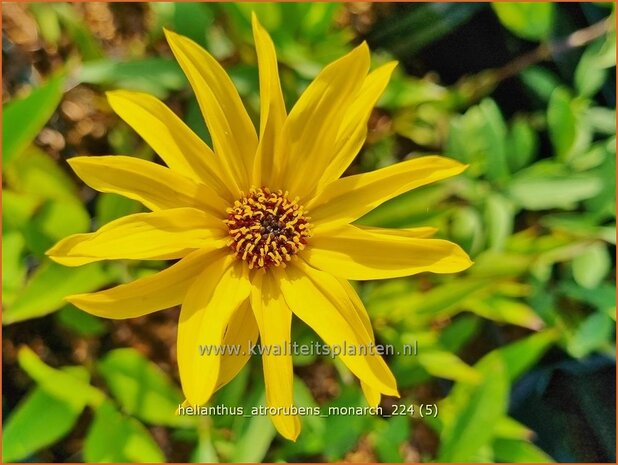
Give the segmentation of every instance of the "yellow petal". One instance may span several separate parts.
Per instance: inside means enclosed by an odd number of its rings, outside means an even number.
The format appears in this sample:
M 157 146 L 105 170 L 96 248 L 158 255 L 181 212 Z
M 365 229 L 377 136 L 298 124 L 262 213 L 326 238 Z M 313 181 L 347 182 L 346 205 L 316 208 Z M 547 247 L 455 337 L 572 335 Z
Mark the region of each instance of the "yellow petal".
M 212 255 L 202 250 L 198 250 L 191 253 L 171 266 L 157 273 L 137 280 L 95 293 L 79 294 L 68 296 L 66 300 L 84 311 L 103 318 L 119 319 L 134 318 L 181 304 L 189 287 L 202 269 L 212 259 Z
M 166 30 L 166 37 L 175 56 L 186 75 L 194 91 L 210 132 L 217 157 L 228 174 L 228 179 L 235 187 L 235 191 L 248 190 L 251 170 L 257 147 L 258 141 L 255 129 L 230 78 L 214 57 L 190 39 Z
M 382 393 L 398 396 L 395 379 L 383 360 L 374 349 L 370 349 L 371 339 L 345 291 L 338 280 L 329 274 L 316 270 L 298 260 L 293 265 L 285 269 L 285 275 L 280 281 L 285 300 L 294 313 L 317 333 L 332 349 L 341 351 L 340 358 L 357 377 Z
M 327 167 L 320 180 L 320 184 L 326 184 L 336 180 L 341 176 L 359 152 L 363 145 L 367 134 L 367 124 L 373 108 L 384 91 L 398 62 L 389 62 L 369 74 L 365 80 L 360 90 L 346 111 L 339 131 L 332 155 L 332 160 Z
M 311 211 L 312 222 L 316 225 L 314 232 L 320 229 L 330 228 L 349 223 L 359 218 L 382 203 L 412 189 L 456 175 L 465 170 L 466 166 L 454 160 L 437 156 L 426 156 L 395 164 L 372 172 L 342 178 L 327 185 L 318 196 L 305 205 Z
M 372 342 L 375 342 L 375 337 L 368 313 L 362 301 L 351 284 L 347 280 L 339 279 L 340 282 L 344 290 L 350 299 L 361 321 L 370 337 Z M 381 395 L 380 391 L 372 387 L 363 381 L 361 379 L 361 387 L 364 395 L 368 403 L 371 407 L 377 407 L 380 403 L 381 399 Z
M 228 253 L 224 258 L 213 262 L 198 276 L 189 290 L 182 305 L 178 327 L 178 339 L 177 343 L 179 371 L 184 394 L 190 405 L 202 405 L 208 401 L 215 390 L 218 382 L 222 355 L 220 350 L 227 350 L 223 344 L 225 331 L 233 314 L 249 297 L 250 283 L 245 273 L 245 266 Z M 201 352 L 200 346 L 211 348 L 210 352 Z
M 68 162 L 77 175 L 87 184 L 94 189 L 101 192 L 116 193 L 140 202 L 153 211 L 187 206 L 202 209 L 208 209 L 212 214 L 223 215 L 227 205 L 212 189 L 189 179 L 169 169 L 151 162 L 132 157 L 118 156 L 99 156 L 77 157 L 71 158 Z
M 361 381 L 361 388 L 366 399 L 370 407 L 376 407 L 380 405 L 381 399 L 381 392 L 373 388 L 365 382 Z
M 281 409 L 281 414 L 271 415 L 271 419 L 279 432 L 288 439 L 295 441 L 300 431 L 300 422 L 297 415 L 289 415 L 294 405 L 293 394 L 293 369 L 291 353 L 288 349 L 291 342 L 291 327 L 292 313 L 282 296 L 278 281 L 273 273 L 258 273 L 254 278 L 251 295 L 251 303 L 259 329 L 260 337 L 260 343 L 266 350 L 262 356 L 266 393 L 266 399 L 268 407 Z
M 286 111 L 279 78 L 277 59 L 274 45 L 266 30 L 262 27 L 254 12 L 252 18 L 254 40 L 258 59 L 260 94 L 260 131 L 259 144 L 253 168 L 253 175 L 252 184 L 256 186 L 266 185 L 274 186 L 278 177 L 274 170 L 279 171 L 284 163 L 284 158 L 282 153 L 276 149 L 279 136 L 286 117 Z
M 233 352 L 237 349 L 231 349 L 221 357 L 220 369 L 217 384 L 217 390 L 232 380 L 246 364 L 250 357 L 250 348 L 257 342 L 258 336 L 258 329 L 249 300 L 246 300 L 231 317 L 225 332 L 223 345 L 231 348 L 238 347 L 238 352 Z
M 364 231 L 352 225 L 346 225 L 336 230 L 332 230 L 312 237 L 310 247 L 303 253 L 303 258 L 314 267 L 340 277 L 353 280 L 368 280 L 401 277 L 423 272 L 446 273 L 458 272 L 467 269 L 472 263 L 467 255 L 457 244 L 444 240 L 409 237 L 405 232 L 399 237 L 395 232 L 384 234 Z
M 401 228 L 393 229 L 395 228 L 384 228 L 361 225 L 353 225 L 366 232 L 382 235 L 392 235 L 401 237 L 422 238 L 426 238 L 430 237 L 436 233 L 439 229 L 432 227 Z
M 362 85 L 368 72 L 370 59 L 368 46 L 364 42 L 340 59 L 326 66 L 304 92 L 291 111 L 283 126 L 281 153 L 288 159 L 284 176 L 285 186 L 292 194 L 305 198 L 316 188 L 318 179 L 330 163 L 339 128 L 347 107 Z
M 186 207 L 146 213 L 140 213 L 126 216 L 108 223 L 95 232 L 91 233 L 72 235 L 60 241 L 47 252 L 51 259 L 66 266 L 79 266 L 84 264 L 102 260 L 127 259 L 171 259 L 183 257 L 193 250 L 202 248 L 212 250 L 226 246 L 226 236 L 223 222 L 200 210 Z
M 216 165 L 216 159 L 210 148 L 177 116 L 162 102 L 156 98 L 144 93 L 119 90 L 106 93 L 110 105 L 115 112 L 140 135 L 171 169 L 195 181 L 203 183 L 215 189 L 223 195 L 229 192 L 225 184 L 220 178 Z

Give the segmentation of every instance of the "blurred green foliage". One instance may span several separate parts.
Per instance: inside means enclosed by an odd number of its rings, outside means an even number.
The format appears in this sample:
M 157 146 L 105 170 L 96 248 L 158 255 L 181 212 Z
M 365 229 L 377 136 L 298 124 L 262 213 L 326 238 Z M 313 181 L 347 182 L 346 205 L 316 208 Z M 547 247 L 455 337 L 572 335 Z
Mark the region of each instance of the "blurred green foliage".
M 348 51 L 361 36 L 370 41 L 376 65 L 394 57 L 402 62 L 378 107 L 367 144 L 350 171 L 364 171 L 391 164 L 406 155 L 439 152 L 471 165 L 462 176 L 394 198 L 360 220 L 362 224 L 391 227 L 436 226 L 442 235 L 462 245 L 476 262 L 466 275 L 419 277 L 357 284 L 371 316 L 379 342 L 396 346 L 418 343 L 419 355 L 388 357 L 402 393 L 401 404 L 437 403 L 437 417 L 308 416 L 303 419 L 303 431 L 295 444 L 278 438 L 268 417 L 176 417 L 175 410 L 182 398 L 176 382 L 135 348 L 111 348 L 91 364 L 53 368 L 25 346 L 18 351 L 19 370 L 34 380 L 28 393 L 4 416 L 3 461 L 37 460 L 38 454 L 69 435 L 87 410 L 89 419 L 78 461 L 161 462 L 167 455 L 151 434 L 152 427 L 166 427 L 174 441 L 191 444 L 187 461 L 337 461 L 369 447 L 363 461 L 470 461 L 543 462 L 557 460 L 595 460 L 572 449 L 557 453 L 550 440 L 539 449 L 530 428 L 511 416 L 514 389 L 523 378 L 540 379 L 537 389 L 546 390 L 550 368 L 540 364 L 548 351 L 585 369 L 595 355 L 615 365 L 615 154 L 615 35 L 612 4 L 584 7 L 585 27 L 612 14 L 600 34 L 573 45 L 562 40 L 576 30 L 572 7 L 539 3 L 374 5 L 370 11 L 332 3 L 153 3 L 145 5 L 149 19 L 143 37 L 112 56 L 73 4 L 30 4 L 26 11 L 34 20 L 43 43 L 49 48 L 72 44 L 62 67 L 41 81 L 31 78 L 32 92 L 10 99 L 3 107 L 3 325 L 25 326 L 55 311 L 46 321 L 77 338 L 109 338 L 110 327 L 104 321 L 81 312 L 62 301 L 67 294 L 92 291 L 152 272 L 160 263 L 103 263 L 71 269 L 50 263 L 43 251 L 65 235 L 87 231 L 141 208 L 136 203 L 111 194 L 93 194 L 77 182 L 61 159 L 53 159 L 34 138 L 49 122 L 68 88 L 85 85 L 98 91 L 121 88 L 145 91 L 181 104 L 185 121 L 207 141 L 209 136 L 181 70 L 162 45 L 163 26 L 190 37 L 211 51 L 228 69 L 254 119 L 259 103 L 256 61 L 249 21 L 254 10 L 271 34 L 277 48 L 287 105 L 291 107 L 304 87 L 326 63 Z M 509 73 L 496 66 L 459 76 L 450 86 L 440 82 L 436 72 L 419 74 L 416 61 L 480 15 L 491 22 L 514 60 L 539 46 L 550 52 Z M 265 403 L 259 361 L 253 360 L 211 403 L 246 407 Z M 336 361 L 337 394 L 319 402 L 320 407 L 366 405 L 359 387 L 343 365 Z M 125 153 L 151 159 L 155 156 L 124 124 L 114 121 L 107 134 L 110 153 Z M 304 379 L 294 382 L 296 404 L 308 407 L 318 405 Z M 508 103 L 498 89 L 507 81 L 521 88 L 527 99 Z M 301 372 L 325 362 L 314 355 L 293 359 Z M 603 435 L 600 456 L 615 461 L 614 442 Z M 317 337 L 304 327 L 294 326 L 294 339 L 304 343 Z M 603 399 L 596 399 L 588 412 L 605 411 Z M 597 416 L 589 421 L 600 432 L 606 425 Z

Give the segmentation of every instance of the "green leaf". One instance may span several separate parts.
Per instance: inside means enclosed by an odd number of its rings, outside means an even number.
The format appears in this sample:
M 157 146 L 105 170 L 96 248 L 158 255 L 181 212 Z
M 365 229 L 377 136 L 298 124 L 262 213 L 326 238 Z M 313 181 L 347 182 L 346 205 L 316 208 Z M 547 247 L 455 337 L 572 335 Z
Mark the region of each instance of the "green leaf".
M 111 281 L 111 277 L 107 274 L 99 263 L 91 264 L 76 268 L 65 267 L 50 261 L 47 261 L 39 267 L 16 298 L 12 305 L 6 308 L 3 315 L 3 324 L 9 324 L 45 315 L 59 309 L 65 304 L 64 299 L 68 295 L 92 291 L 100 288 Z
M 10 413 L 3 426 L 2 449 L 2 459 L 4 463 L 23 461 L 29 458 L 36 452 L 55 443 L 62 438 L 72 429 L 86 404 L 82 398 L 77 397 L 59 398 L 55 397 L 39 387 L 34 387 Z M 62 370 L 83 380 L 88 380 L 88 372 L 83 367 L 67 367 Z
M 527 166 L 536 156 L 538 148 L 538 137 L 536 133 L 529 123 L 524 118 L 516 118 L 512 124 L 508 137 L 506 146 L 507 160 L 511 171 L 514 172 Z
M 556 153 L 556 157 L 560 160 L 568 162 L 575 156 L 583 152 L 588 149 L 592 136 L 591 127 L 584 118 L 588 102 L 580 98 L 571 98 L 569 91 L 562 87 L 558 87 L 551 95 L 548 106 L 547 113 L 547 120 L 549 128 L 549 134 Z
M 611 259 L 605 244 L 596 242 L 591 245 L 581 254 L 575 257 L 572 263 L 573 277 L 578 284 L 585 288 L 593 289 L 599 285 L 607 275 L 611 268 Z
M 381 463 L 401 463 L 405 461 L 400 452 L 402 444 L 408 440 L 410 433 L 410 426 L 407 416 L 395 416 L 389 420 L 382 422 L 382 428 L 377 432 L 377 436 L 375 442 L 375 449 Z
M 90 385 L 80 372 L 75 372 L 71 371 L 67 372 L 53 368 L 47 365 L 42 361 L 38 357 L 29 347 L 24 346 L 19 349 L 18 356 L 18 361 L 21 368 L 32 378 L 36 381 L 41 389 L 51 396 L 69 403 L 86 403 L 91 406 L 97 406 L 104 400 L 105 396 L 102 392 Z
M 481 377 L 477 371 L 468 365 L 455 355 L 449 352 L 428 350 L 427 351 L 421 350 L 417 357 L 419 364 L 423 366 L 427 372 L 436 377 L 458 381 L 465 381 L 473 383 L 480 381 Z
M 539 448 L 528 441 L 517 439 L 502 439 L 500 438 L 495 440 L 493 444 L 495 460 L 499 462 L 512 463 L 554 463 L 553 459 Z
M 247 462 L 261 462 L 265 456 L 276 433 L 274 426 L 268 415 L 255 415 L 248 419 L 248 424 L 236 442 L 231 459 L 231 461 L 240 463 Z M 256 405 L 266 405 L 265 393 L 262 393 Z
M 531 307 L 522 302 L 497 296 L 490 296 L 486 299 L 472 300 L 466 304 L 473 313 L 493 321 L 521 326 L 534 330 L 540 330 L 543 326 L 543 322 Z
M 77 190 L 73 181 L 63 169 L 46 153 L 34 146 L 31 146 L 12 162 L 10 166 L 6 167 L 6 182 L 17 192 L 39 199 L 73 202 L 79 201 L 77 194 Z
M 94 420 L 89 429 L 85 439 L 83 452 L 85 461 L 92 462 L 139 463 L 144 462 L 165 462 L 165 456 L 146 428 L 136 419 L 125 416 L 118 411 L 111 402 L 105 401 L 96 409 Z
M 99 227 L 111 221 L 130 214 L 136 213 L 142 210 L 142 207 L 140 203 L 134 200 L 116 194 L 108 193 L 100 193 L 97 197 L 95 211 L 96 223 Z
M 105 333 L 107 329 L 106 323 L 101 319 L 76 308 L 71 305 L 67 305 L 57 312 L 56 316 L 59 323 L 63 326 L 82 336 L 99 336 Z
M 183 400 L 182 394 L 162 370 L 156 365 L 145 358 L 133 348 L 111 350 L 99 363 L 98 369 L 113 395 L 119 402 L 124 412 L 134 416 L 147 423 L 170 426 L 185 426 L 193 423 L 192 417 L 175 414 L 176 410 Z
M 58 75 L 39 87 L 34 89 L 28 96 L 22 99 L 12 101 L 3 106 L 2 143 L 2 160 L 5 167 L 31 143 L 53 114 L 62 97 L 65 79 L 63 75 Z
M 452 422 L 447 423 L 442 431 L 440 448 L 437 460 L 441 462 L 463 462 L 474 461 L 477 454 L 492 441 L 494 433 L 492 426 L 498 419 L 506 413 L 508 399 L 509 383 L 505 363 L 498 356 L 486 361 L 483 368 L 483 380 L 475 387 L 459 383 L 454 387 L 450 397 L 453 403 Z
M 502 3 L 491 4 L 501 23 L 508 29 L 516 35 L 522 38 L 530 40 L 540 40 L 549 37 L 553 23 L 554 5 L 550 3 L 541 2 L 529 3 L 520 2 Z
M 608 68 L 615 67 L 616 63 L 615 58 L 616 37 L 615 32 L 596 40 L 585 49 L 575 70 L 574 81 L 579 94 L 583 96 L 590 97 L 596 94 L 604 84 L 608 74 Z
M 570 210 L 576 208 L 577 202 L 591 198 L 600 193 L 604 187 L 603 180 L 595 173 L 570 173 L 561 165 L 548 162 L 539 162 L 524 170 L 519 172 L 509 184 L 507 192 L 509 197 L 522 208 L 530 210 L 543 210 L 555 208 Z
M 567 346 L 568 351 L 573 357 L 580 358 L 585 356 L 609 344 L 611 341 L 612 332 L 615 327 L 615 323 L 607 314 L 601 313 L 594 313 L 587 318 L 578 328 L 574 336 L 568 341 Z
M 488 195 L 485 205 L 485 223 L 487 230 L 489 248 L 495 250 L 503 250 L 506 241 L 513 231 L 515 210 L 512 202 L 500 194 L 492 192 Z
M 77 78 L 83 83 L 96 84 L 112 87 L 151 93 L 159 97 L 164 97 L 172 90 L 178 90 L 185 87 L 187 81 L 178 64 L 175 60 L 168 58 L 160 58 L 156 57 L 127 61 L 117 61 L 106 59 L 88 62 L 83 65 Z
M 2 282 L 2 289 L 3 305 L 9 306 L 13 303 L 14 299 L 23 286 L 25 281 L 27 271 L 25 261 L 22 255 L 25 247 L 25 241 L 22 235 L 19 231 L 4 229 L 2 236 L 2 269 L 3 273 Z
M 495 350 L 483 358 L 476 366 L 480 370 L 485 370 L 485 364 L 490 362 L 483 361 L 490 357 L 499 357 L 504 361 L 508 378 L 511 383 L 515 382 L 519 377 L 533 366 L 543 355 L 547 350 L 558 338 L 557 331 L 547 329 Z

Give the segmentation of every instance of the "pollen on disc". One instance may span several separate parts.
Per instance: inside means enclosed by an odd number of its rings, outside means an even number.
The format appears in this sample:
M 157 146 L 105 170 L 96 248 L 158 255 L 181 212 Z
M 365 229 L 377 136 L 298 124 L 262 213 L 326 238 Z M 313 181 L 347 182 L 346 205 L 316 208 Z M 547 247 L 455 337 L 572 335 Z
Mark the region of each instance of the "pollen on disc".
M 248 194 L 235 201 L 233 206 L 227 209 L 227 218 L 225 222 L 228 227 L 230 238 L 229 246 L 238 258 L 248 263 L 250 268 L 263 268 L 282 265 L 290 261 L 295 254 L 304 248 L 311 233 L 307 213 L 298 202 L 298 198 L 290 199 L 287 192 L 280 190 L 272 191 L 266 187 L 251 189 Z

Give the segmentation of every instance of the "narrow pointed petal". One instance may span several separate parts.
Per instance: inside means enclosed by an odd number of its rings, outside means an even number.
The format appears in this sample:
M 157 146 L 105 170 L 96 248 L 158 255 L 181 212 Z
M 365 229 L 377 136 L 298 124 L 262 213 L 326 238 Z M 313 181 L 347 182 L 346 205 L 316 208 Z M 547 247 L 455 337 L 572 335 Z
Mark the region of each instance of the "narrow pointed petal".
M 362 323 L 370 337 L 372 342 L 375 342 L 375 337 L 368 313 L 362 301 L 353 287 L 348 281 L 340 278 L 339 281 L 342 287 L 348 296 Z M 368 384 L 361 380 L 360 382 L 363 393 L 370 407 L 376 407 L 380 404 L 381 398 L 381 392 Z
M 473 264 L 468 256 L 458 245 L 445 240 L 410 237 L 405 234 L 398 236 L 394 233 L 384 234 L 364 231 L 352 225 L 347 225 L 337 230 L 333 230 L 312 237 L 311 246 L 302 257 L 314 267 L 345 279 L 358 280 L 369 280 L 391 278 L 413 275 L 421 272 L 448 273 L 463 271 Z
M 93 293 L 70 295 L 66 300 L 84 311 L 103 318 L 118 319 L 134 318 L 181 304 L 188 289 L 204 266 L 212 259 L 213 253 L 208 253 L 198 249 L 171 266 L 155 274 L 105 290 Z
M 366 232 L 382 235 L 390 235 L 402 237 L 419 238 L 428 238 L 434 235 L 439 229 L 432 227 L 401 228 L 384 228 L 361 225 L 353 225 L 356 227 Z
M 69 164 L 75 172 L 87 185 L 100 192 L 115 193 L 138 201 L 153 211 L 187 206 L 190 207 L 209 210 L 213 214 L 222 214 L 226 208 L 226 203 L 211 189 L 171 170 L 160 165 L 134 157 L 116 155 L 112 156 L 93 156 L 75 157 L 68 160 Z
M 338 131 L 346 110 L 363 83 L 368 72 L 370 59 L 368 46 L 364 42 L 348 54 L 325 67 L 304 92 L 291 111 L 283 126 L 281 153 L 285 154 L 288 161 L 284 178 L 285 188 L 302 198 L 307 196 L 316 188 L 318 180 L 331 161 L 333 148 L 336 143 Z
M 381 394 L 379 390 L 375 389 L 366 383 L 361 380 L 361 388 L 364 395 L 370 407 L 374 408 L 380 405 L 381 399 Z
M 253 168 L 252 184 L 256 186 L 265 185 L 273 186 L 277 177 L 275 172 L 280 170 L 284 162 L 283 154 L 276 149 L 279 138 L 286 116 L 286 111 L 279 78 L 277 59 L 274 45 L 269 35 L 259 22 L 254 12 L 252 16 L 253 33 L 258 59 L 260 94 L 260 131 L 259 144 Z
M 372 341 L 361 320 L 340 283 L 335 277 L 306 265 L 298 259 L 293 265 L 285 269 L 285 275 L 280 281 L 285 300 L 294 313 L 315 331 L 330 347 L 340 347 L 341 353 L 340 358 L 357 377 L 374 388 L 385 394 L 398 396 L 395 379 L 383 360 L 375 351 L 369 350 Z
M 246 364 L 250 357 L 250 349 L 258 340 L 258 327 L 248 298 L 233 314 L 229 322 L 225 333 L 223 345 L 230 348 L 235 347 L 239 347 L 239 353 L 232 353 L 233 349 L 222 356 L 216 389 L 218 390 L 232 380 Z
M 233 183 L 236 194 L 241 190 L 247 191 L 258 141 L 255 129 L 230 78 L 215 58 L 190 39 L 166 30 L 166 36 L 173 53 L 186 75 L 194 91 L 212 137 L 215 153 L 228 175 L 226 180 Z
M 426 156 L 398 163 L 372 172 L 341 178 L 327 185 L 319 195 L 306 204 L 307 208 L 311 211 L 312 222 L 316 225 L 314 231 L 331 228 L 354 221 L 386 201 L 410 190 L 459 174 L 468 166 L 451 159 L 438 156 Z
M 331 161 L 324 172 L 319 184 L 324 185 L 336 180 L 341 176 L 362 148 L 367 135 L 367 124 L 373 108 L 384 91 L 398 62 L 389 62 L 369 74 L 365 80 L 358 94 L 348 107 L 341 124 Z
M 262 356 L 264 376 L 265 380 L 267 406 L 275 408 L 280 408 L 288 413 L 294 404 L 293 395 L 293 370 L 291 354 L 287 351 L 291 340 L 291 327 L 292 313 L 285 301 L 279 288 L 278 279 L 271 273 L 262 274 L 258 273 L 254 279 L 251 296 L 251 303 L 259 329 L 260 337 L 260 342 L 267 350 Z M 295 441 L 300 431 L 300 422 L 297 415 L 282 414 L 270 416 L 279 433 L 288 439 Z
M 201 182 L 215 189 L 223 196 L 230 193 L 224 182 L 220 178 L 217 167 L 217 161 L 210 147 L 204 142 L 175 114 L 162 102 L 156 98 L 145 93 L 117 90 L 106 93 L 110 105 L 117 114 L 138 133 L 172 170 L 197 182 Z
M 178 338 L 177 345 L 179 370 L 183 391 L 190 405 L 202 405 L 209 400 L 216 388 L 219 378 L 225 331 L 234 313 L 249 297 L 250 283 L 244 271 L 245 267 L 228 254 L 222 259 L 216 260 L 204 269 L 202 273 L 198 276 L 189 290 L 182 305 L 178 327 Z M 208 353 L 200 351 L 200 346 L 212 349 Z
M 183 257 L 195 249 L 214 250 L 225 246 L 227 236 L 224 230 L 224 224 L 218 219 L 212 217 L 203 211 L 192 208 L 177 208 L 147 213 L 140 213 L 126 216 L 108 223 L 95 232 L 91 233 L 72 235 L 60 241 L 46 253 L 51 259 L 66 266 L 79 266 L 84 264 L 102 260 L 127 259 L 171 259 Z

